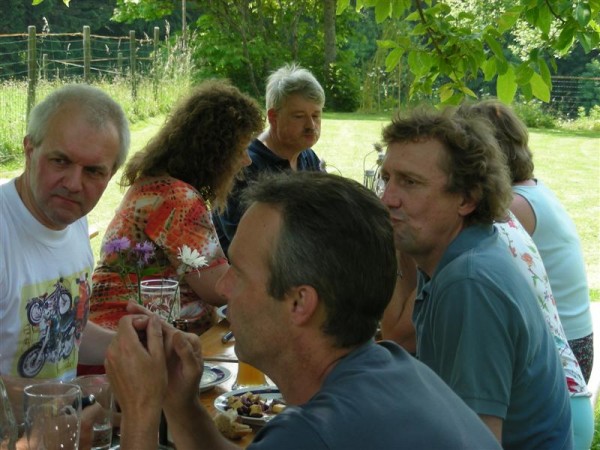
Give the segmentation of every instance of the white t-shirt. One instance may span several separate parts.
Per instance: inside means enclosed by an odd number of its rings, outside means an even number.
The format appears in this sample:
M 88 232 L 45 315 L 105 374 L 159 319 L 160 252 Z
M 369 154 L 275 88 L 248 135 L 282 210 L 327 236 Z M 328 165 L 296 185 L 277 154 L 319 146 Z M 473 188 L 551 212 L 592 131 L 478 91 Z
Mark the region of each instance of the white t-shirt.
M 70 379 L 76 375 L 79 342 L 87 320 L 91 287 L 90 281 L 94 263 L 92 250 L 89 243 L 87 219 L 83 218 L 60 231 L 50 230 L 37 221 L 19 198 L 14 179 L 0 187 L 0 374 L 30 378 Z

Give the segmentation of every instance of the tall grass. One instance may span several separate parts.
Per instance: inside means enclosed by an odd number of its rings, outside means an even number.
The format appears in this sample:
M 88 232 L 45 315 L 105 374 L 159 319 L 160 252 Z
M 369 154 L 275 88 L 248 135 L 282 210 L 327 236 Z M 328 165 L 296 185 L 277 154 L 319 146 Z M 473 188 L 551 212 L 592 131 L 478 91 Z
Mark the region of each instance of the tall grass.
M 150 117 L 166 114 L 171 108 L 176 100 L 186 93 L 189 89 L 189 81 L 185 78 L 180 78 L 168 83 L 161 84 L 160 89 L 155 90 L 153 80 L 145 77 L 140 79 L 136 86 L 136 94 L 134 98 L 131 82 L 129 78 L 99 79 L 92 83 L 102 89 L 121 104 L 130 122 L 135 123 Z M 27 102 L 27 81 L 5 81 L 0 84 L 0 106 L 3 113 L 0 128 L 0 164 L 19 164 L 21 159 L 22 139 L 25 131 Z M 40 101 L 53 90 L 65 84 L 60 81 L 41 81 L 37 84 L 36 93 L 36 103 Z M 73 82 L 81 81 L 74 78 Z

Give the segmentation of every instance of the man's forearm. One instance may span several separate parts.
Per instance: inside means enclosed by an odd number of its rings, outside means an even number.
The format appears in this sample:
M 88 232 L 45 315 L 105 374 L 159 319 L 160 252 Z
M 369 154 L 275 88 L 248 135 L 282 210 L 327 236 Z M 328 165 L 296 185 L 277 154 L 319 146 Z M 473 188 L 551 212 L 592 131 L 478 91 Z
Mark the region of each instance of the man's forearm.
M 105 329 L 90 321 L 88 321 L 83 334 L 79 350 L 79 363 L 91 365 L 101 365 L 104 363 L 105 353 L 107 348 L 116 332 Z

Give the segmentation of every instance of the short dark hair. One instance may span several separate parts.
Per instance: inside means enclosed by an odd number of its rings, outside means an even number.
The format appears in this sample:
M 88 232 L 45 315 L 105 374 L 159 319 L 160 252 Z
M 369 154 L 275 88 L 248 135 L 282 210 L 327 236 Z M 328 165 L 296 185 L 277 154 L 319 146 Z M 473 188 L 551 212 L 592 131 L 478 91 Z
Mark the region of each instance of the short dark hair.
M 322 332 L 333 337 L 337 347 L 350 347 L 363 343 L 374 336 L 379 321 L 393 293 L 397 275 L 397 269 L 392 228 L 388 212 L 374 193 L 352 180 L 326 173 L 301 171 L 289 173 L 264 174 L 243 193 L 243 200 L 248 205 L 256 202 L 270 205 L 281 212 L 282 224 L 269 264 L 270 274 L 267 291 L 273 298 L 282 299 L 290 288 L 301 285 L 310 285 L 316 290 L 325 307 L 327 317 Z
M 487 99 L 474 103 L 466 102 L 459 107 L 459 114 L 466 116 L 479 116 L 488 119 L 494 129 L 495 136 L 500 148 L 505 154 L 511 177 L 513 183 L 532 179 L 534 170 L 533 156 L 528 144 L 528 129 L 513 109 L 496 99 Z
M 467 224 L 490 224 L 503 219 L 512 200 L 512 190 L 505 156 L 499 147 L 489 122 L 483 118 L 473 117 L 466 117 L 456 114 L 456 108 L 448 107 L 440 111 L 430 107 L 419 107 L 410 111 L 398 113 L 383 130 L 383 139 L 387 145 L 399 142 L 418 142 L 436 139 L 446 148 L 446 156 L 440 163 L 440 167 L 448 176 L 447 192 L 459 193 L 476 202 L 477 206 L 465 219 Z

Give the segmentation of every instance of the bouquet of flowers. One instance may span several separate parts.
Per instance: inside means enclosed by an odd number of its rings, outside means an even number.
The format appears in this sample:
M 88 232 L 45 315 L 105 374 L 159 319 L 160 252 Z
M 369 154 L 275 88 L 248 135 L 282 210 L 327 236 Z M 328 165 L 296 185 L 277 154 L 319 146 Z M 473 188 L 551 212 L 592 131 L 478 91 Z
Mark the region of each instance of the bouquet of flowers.
M 126 237 L 118 237 L 109 241 L 104 245 L 103 250 L 109 259 L 111 267 L 116 270 L 125 285 L 131 283 L 131 275 L 135 273 L 137 303 L 143 304 L 142 295 L 142 279 L 160 272 L 161 268 L 152 264 L 155 257 L 155 247 L 153 243 L 146 241 L 132 245 L 130 240 Z M 200 255 L 198 251 L 184 244 L 178 251 L 178 258 L 181 263 L 177 268 L 176 272 L 178 276 L 177 289 L 164 311 L 157 311 L 170 322 L 176 301 L 179 297 L 179 286 L 183 278 L 191 269 L 196 270 L 207 265 L 206 257 Z

